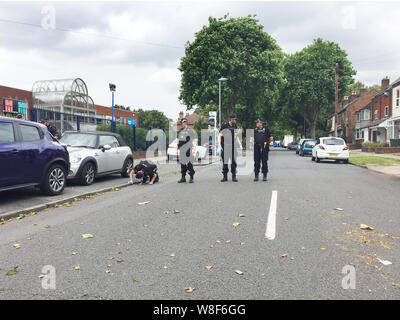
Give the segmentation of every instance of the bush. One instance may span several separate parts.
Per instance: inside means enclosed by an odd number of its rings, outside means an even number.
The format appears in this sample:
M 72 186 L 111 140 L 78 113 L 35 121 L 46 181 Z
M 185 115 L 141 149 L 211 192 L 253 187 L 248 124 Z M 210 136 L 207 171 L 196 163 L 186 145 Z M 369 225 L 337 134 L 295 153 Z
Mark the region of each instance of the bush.
M 384 142 L 382 145 L 382 147 L 389 148 L 390 147 L 390 143 L 388 142 Z
M 136 151 L 144 151 L 153 143 L 158 140 L 156 138 L 154 142 L 146 141 L 146 137 L 149 130 L 144 128 L 136 128 Z M 120 134 L 123 139 L 134 152 L 133 133 L 133 128 L 121 125 L 117 125 L 116 129 L 118 134 Z M 111 132 L 111 125 L 100 125 L 95 129 L 98 131 L 102 131 Z M 169 143 L 169 131 L 165 131 L 167 147 Z

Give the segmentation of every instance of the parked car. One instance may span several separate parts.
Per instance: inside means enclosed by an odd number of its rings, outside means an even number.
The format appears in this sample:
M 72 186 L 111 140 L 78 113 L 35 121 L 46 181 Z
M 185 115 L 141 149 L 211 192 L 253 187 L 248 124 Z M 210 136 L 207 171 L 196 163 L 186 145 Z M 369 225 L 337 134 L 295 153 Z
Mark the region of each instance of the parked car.
M 178 139 L 176 138 L 169 144 L 167 152 L 167 161 L 174 160 L 175 158 L 177 162 L 179 154 L 177 144 L 178 146 Z M 198 145 L 197 144 L 195 151 L 195 159 L 197 159 L 200 163 L 202 158 L 203 159 L 204 159 L 209 151 L 206 147 Z
M 303 140 L 308 140 L 306 139 L 300 139 L 297 145 L 296 150 L 296 154 L 299 154 L 300 148 L 301 147 L 303 142 L 305 141 Z M 311 140 L 311 139 L 307 139 L 309 140 Z
M 301 139 L 299 142 L 299 143 L 296 150 L 296 154 L 299 154 L 300 156 L 300 152 L 303 147 L 303 146 L 306 141 L 311 141 L 314 139 Z
M 4 117 L 0 117 L 0 166 L 1 170 L 0 179 L 0 191 L 8 190 L 33 186 L 39 186 L 42 192 L 48 195 L 57 195 L 62 193 L 66 184 L 66 178 L 70 167 L 68 151 L 55 139 L 51 135 L 45 126 L 41 124 L 24 120 L 20 120 Z
M 108 132 L 86 132 L 66 131 L 60 140 L 62 144 L 66 145 L 70 155 L 71 167 L 67 178 L 78 182 L 83 185 L 89 185 L 93 183 L 96 177 L 112 174 L 120 173 L 124 177 L 128 177 L 133 167 L 133 158 L 132 151 L 119 134 Z
M 297 148 L 298 143 L 296 142 L 292 142 L 288 145 L 288 149 L 291 150 L 296 150 Z
M 349 149 L 345 142 L 342 138 L 332 137 L 323 137 L 318 140 L 317 144 L 313 147 L 312 154 L 312 161 L 320 162 L 320 160 L 328 159 L 331 160 L 335 160 L 336 162 L 343 161 L 344 163 L 348 163 L 349 155 Z
M 304 141 L 302 147 L 300 149 L 300 153 L 299 151 L 300 156 L 309 155 L 311 155 L 313 147 L 314 147 L 317 142 L 317 140 L 313 140 L 309 141 L 305 140 L 307 141 Z

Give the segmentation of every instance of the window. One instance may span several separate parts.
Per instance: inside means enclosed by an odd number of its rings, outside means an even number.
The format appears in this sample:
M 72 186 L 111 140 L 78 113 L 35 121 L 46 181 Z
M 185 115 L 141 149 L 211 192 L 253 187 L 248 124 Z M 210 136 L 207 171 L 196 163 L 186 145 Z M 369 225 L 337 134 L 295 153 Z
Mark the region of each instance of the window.
M 325 139 L 323 140 L 323 144 L 328 145 L 344 145 L 344 141 L 343 139 L 333 138 L 328 138 L 330 139 Z
M 378 110 L 375 110 L 374 115 L 374 119 L 377 120 L 378 118 Z
M 110 135 L 111 136 L 100 136 L 99 145 L 100 146 L 109 145 L 113 148 L 119 147 L 120 145 L 118 141 L 115 137 Z
M 37 141 L 41 139 L 41 137 L 38 128 L 34 126 L 24 125 L 19 125 L 20 130 L 22 137 L 22 141 L 27 142 L 33 141 Z
M 400 104 L 400 90 L 399 88 L 396 92 L 396 106 L 398 107 Z
M 9 143 L 11 143 L 15 141 L 14 136 L 13 127 L 12 123 L 6 122 L 1 122 L 0 125 L 0 144 Z
M 389 107 L 387 106 L 386 105 L 384 110 L 386 111 L 384 111 L 385 117 L 389 116 Z
M 360 112 L 357 112 L 356 115 L 356 122 L 360 122 L 361 117 L 360 116 Z

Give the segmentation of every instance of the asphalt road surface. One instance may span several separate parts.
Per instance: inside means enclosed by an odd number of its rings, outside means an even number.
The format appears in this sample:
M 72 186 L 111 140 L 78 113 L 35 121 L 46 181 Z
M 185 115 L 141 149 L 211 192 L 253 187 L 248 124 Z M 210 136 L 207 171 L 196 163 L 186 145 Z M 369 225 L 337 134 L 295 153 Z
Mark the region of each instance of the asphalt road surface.
M 178 177 L 170 175 L 154 186 L 136 185 L 66 206 L 48 210 L 28 218 L 0 225 L 0 299 L 396 299 L 400 298 L 400 228 L 399 211 L 396 200 L 400 190 L 399 180 L 350 165 L 330 163 L 314 163 L 307 157 L 302 158 L 291 152 L 270 152 L 270 181 L 254 183 L 252 175 L 239 176 L 239 182 L 220 183 L 222 167 L 218 163 L 196 168 L 195 184 L 177 184 Z M 54 267 L 49 276 L 41 277 L 48 265 Z M 375 230 L 360 230 L 360 224 L 370 225 Z M 55 279 L 55 289 L 45 287 L 51 279 Z M 82 234 L 92 234 L 93 238 L 83 239 Z M 390 261 L 391 265 L 384 265 L 378 259 Z M 343 268 L 351 271 L 350 275 L 342 274 Z M 344 276 L 351 277 L 351 281 L 343 281 Z M 191 293 L 184 288 L 195 288 Z

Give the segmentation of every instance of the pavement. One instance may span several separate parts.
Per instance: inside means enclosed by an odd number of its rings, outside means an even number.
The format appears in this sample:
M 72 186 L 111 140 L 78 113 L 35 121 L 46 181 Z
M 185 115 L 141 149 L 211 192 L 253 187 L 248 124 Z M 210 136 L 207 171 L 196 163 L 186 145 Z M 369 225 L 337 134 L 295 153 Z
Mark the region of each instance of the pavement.
M 394 207 L 400 190 L 398 179 L 350 165 L 327 162 L 315 163 L 308 157 L 299 157 L 293 152 L 271 152 L 269 181 L 253 182 L 253 175 L 240 175 L 237 183 L 230 181 L 221 184 L 221 165 L 217 163 L 196 168 L 195 184 L 176 184 L 176 176 L 167 176 L 156 185 L 135 185 L 60 207 L 46 210 L 29 217 L 0 225 L 0 299 L 257 299 L 400 299 L 400 240 L 398 212 Z M 352 269 L 355 288 L 348 288 L 346 271 Z M 375 228 L 371 231 L 360 229 L 360 223 Z M 378 259 L 390 261 L 391 265 L 384 265 Z M 83 238 L 83 234 L 91 234 L 93 238 Z
M 369 165 L 363 166 L 363 167 L 370 170 L 375 172 L 389 175 L 400 178 L 400 165 L 382 166 L 371 164 L 367 164 Z M 379 154 L 375 153 L 363 152 L 360 150 L 351 150 L 352 156 L 372 156 L 379 157 L 396 159 L 400 160 L 400 155 L 396 154 Z

